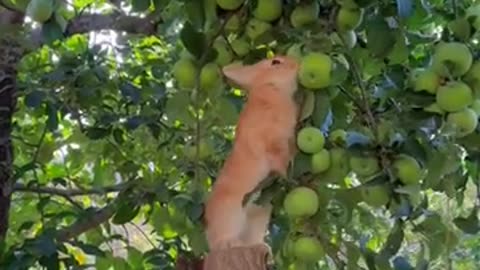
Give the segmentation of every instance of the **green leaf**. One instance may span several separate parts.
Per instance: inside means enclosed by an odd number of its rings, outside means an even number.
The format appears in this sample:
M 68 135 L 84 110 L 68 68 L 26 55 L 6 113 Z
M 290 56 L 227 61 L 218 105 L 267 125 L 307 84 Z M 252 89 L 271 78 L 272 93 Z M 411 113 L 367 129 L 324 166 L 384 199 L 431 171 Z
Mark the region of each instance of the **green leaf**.
M 458 217 L 453 220 L 454 224 L 460 229 L 464 232 L 468 234 L 477 234 L 480 230 L 480 223 L 478 219 L 478 208 L 474 207 L 471 212 L 469 216 L 465 218 L 461 217 Z
M 315 93 L 315 103 L 314 110 L 312 116 L 313 125 L 319 127 L 323 125 L 330 111 L 331 107 L 330 99 L 326 92 L 320 90 Z
M 43 24 L 42 27 L 42 35 L 45 43 L 50 45 L 54 43 L 54 42 L 58 40 L 62 40 L 64 38 L 62 26 L 53 19 L 50 19 L 50 20 Z
M 99 247 L 92 245 L 79 242 L 76 243 L 77 247 L 78 247 L 87 254 L 92 255 L 105 257 L 105 252 L 100 249 Z
M 367 43 L 367 47 L 372 54 L 377 57 L 382 58 L 386 56 L 393 48 L 395 44 L 395 38 L 393 34 L 384 17 L 376 15 L 378 16 L 373 16 L 366 21 L 366 29 Z
M 40 265 L 41 265 L 47 269 L 50 270 L 59 270 L 60 268 L 60 261 L 58 255 L 58 253 L 55 253 L 54 255 L 41 257 L 39 260 Z
M 204 24 L 205 18 L 204 10 L 203 1 L 199 0 L 197 1 L 189 1 L 185 4 L 185 8 L 187 16 L 192 25 L 197 26 L 197 29 L 200 30 Z
M 239 113 L 236 107 L 229 99 L 221 97 L 217 99 L 213 112 L 221 125 L 226 126 L 231 125 L 235 125 L 238 119 L 239 115 Z
M 397 220 L 394 226 L 391 230 L 389 235 L 385 243 L 381 252 L 380 253 L 386 255 L 390 257 L 396 254 L 400 248 L 402 244 L 404 236 L 403 227 L 403 226 L 400 220 Z
M 207 40 L 204 34 L 195 30 L 195 29 L 191 23 L 187 21 L 184 25 L 180 33 L 180 38 L 183 44 L 188 51 L 194 56 L 199 60 L 207 49 Z
M 139 250 L 133 247 L 129 247 L 127 248 L 128 254 L 128 263 L 132 269 L 139 270 L 140 270 L 144 269 L 143 262 L 143 253 Z
M 91 139 L 94 140 L 98 140 L 107 137 L 110 133 L 110 129 L 97 127 L 90 127 L 86 129 L 86 136 Z
M 57 130 L 59 122 L 58 113 L 57 108 L 52 103 L 48 102 L 46 106 L 47 115 L 48 115 L 47 123 L 47 127 L 49 131 L 53 132 Z
M 34 108 L 38 108 L 43 102 L 46 97 L 46 95 L 44 92 L 35 90 L 25 96 L 25 104 L 29 107 Z
M 443 176 L 443 167 L 444 169 L 448 158 L 442 151 L 432 150 L 427 161 L 426 167 L 428 171 L 425 179 L 423 183 L 424 188 L 433 188 L 437 187 L 441 180 Z
M 189 111 L 190 102 L 190 98 L 189 93 L 182 91 L 183 92 L 178 92 L 174 94 L 171 98 L 167 100 L 167 105 L 166 103 L 165 111 L 169 119 L 169 121 L 173 123 L 176 119 L 180 121 L 187 125 L 193 123 L 195 119 Z
M 393 261 L 394 269 L 397 270 L 414 270 L 414 267 L 409 263 L 407 259 L 401 256 L 397 256 Z
M 315 107 L 315 95 L 313 91 L 307 90 L 302 92 L 304 93 L 304 98 L 303 105 L 300 118 L 300 121 L 302 121 L 308 118 L 313 114 Z
M 130 221 L 137 216 L 140 210 L 140 206 L 139 206 L 135 203 L 128 200 L 123 200 L 125 201 L 121 201 L 116 212 L 112 218 L 112 223 L 119 225 L 124 224 Z
M 132 0 L 132 11 L 137 12 L 141 12 L 145 11 L 149 8 L 150 4 L 150 0 Z

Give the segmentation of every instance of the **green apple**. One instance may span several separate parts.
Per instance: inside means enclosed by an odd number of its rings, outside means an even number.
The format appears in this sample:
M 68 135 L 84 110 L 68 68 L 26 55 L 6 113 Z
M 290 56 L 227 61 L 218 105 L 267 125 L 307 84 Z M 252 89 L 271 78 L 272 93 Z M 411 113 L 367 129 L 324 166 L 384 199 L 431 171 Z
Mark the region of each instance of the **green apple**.
M 262 35 L 268 31 L 273 27 L 270 23 L 266 22 L 260 20 L 255 18 L 251 18 L 247 23 L 245 32 L 248 37 L 252 40 L 255 40 Z
M 446 84 L 438 88 L 436 95 L 436 102 L 441 109 L 447 112 L 452 112 L 459 111 L 467 107 L 472 104 L 473 100 L 473 93 L 470 87 L 466 84 L 460 81 L 451 81 Z
M 416 159 L 408 155 L 404 154 L 399 154 L 395 159 L 392 164 L 393 172 L 400 181 L 405 185 L 416 184 L 421 180 L 422 174 L 422 170 L 419 164 Z
M 254 17 L 258 19 L 263 21 L 270 22 L 274 21 L 280 17 L 282 13 L 283 4 L 283 0 L 257 0 L 257 4 L 253 12 Z
M 418 92 L 421 91 L 425 91 L 432 94 L 435 94 L 439 86 L 440 86 L 441 78 L 438 74 L 431 69 L 418 69 L 413 72 L 413 79 L 412 77 L 413 87 L 414 91 Z
M 300 84 L 305 87 L 309 89 L 317 89 L 326 87 L 330 85 L 331 81 L 331 74 L 333 67 L 333 62 L 330 56 L 320 52 L 310 52 L 303 57 L 300 66 L 298 75 Z
M 308 3 L 300 4 L 296 6 L 290 15 L 290 21 L 291 25 L 295 28 L 298 28 L 302 26 L 310 24 L 314 22 L 318 19 L 318 15 L 320 11 L 320 6 L 318 2 L 316 1 L 312 1 L 314 2 Z
M 431 65 L 434 71 L 438 73 L 441 76 L 448 77 L 449 73 L 453 76 L 459 76 L 463 75 L 468 72 L 471 66 L 473 61 L 473 57 L 471 52 L 469 48 L 464 43 L 456 42 L 441 42 L 436 46 L 432 57 L 432 61 Z
M 233 54 L 229 47 L 227 43 L 223 38 L 218 38 L 213 44 L 213 48 L 216 49 L 216 50 L 218 54 L 215 61 L 218 65 L 223 66 L 224 66 L 232 62 L 233 58 Z
M 460 17 L 451 21 L 448 23 L 448 27 L 452 33 L 457 39 L 465 41 L 469 39 L 471 35 L 471 28 L 469 23 L 467 19 L 465 18 Z
M 468 72 L 467 72 L 463 78 L 464 81 L 472 87 L 476 87 L 480 89 L 480 61 L 476 60 L 478 61 L 474 61 Z
M 203 67 L 202 68 L 200 74 L 200 89 L 204 90 L 208 90 L 216 88 L 219 84 L 221 80 L 221 75 L 220 70 L 217 64 L 215 63 L 208 63 Z
M 236 55 L 242 57 L 248 54 L 250 50 L 250 45 L 248 41 L 243 36 L 232 41 L 231 44 L 232 48 Z
M 480 115 L 480 99 L 476 99 L 476 101 L 475 99 L 470 107 L 477 115 Z
M 323 133 L 317 128 L 310 126 L 301 129 L 297 134 L 296 141 L 297 139 L 297 144 L 300 150 L 305 153 L 312 154 L 320 152 L 324 148 L 325 139 Z
M 54 14 L 55 20 L 62 30 L 62 32 L 65 32 L 66 28 L 67 30 L 68 22 L 62 14 L 58 12 L 54 12 Z
M 311 163 L 312 173 L 321 173 L 329 169 L 330 167 L 330 154 L 328 150 L 326 149 L 322 149 L 321 151 L 316 153 L 311 156 Z
M 42 23 L 46 22 L 53 14 L 54 10 L 54 4 L 55 4 L 53 0 L 31 0 L 26 9 L 26 15 L 32 19 L 32 20 L 37 22 Z
M 361 187 L 360 191 L 362 199 L 364 202 L 373 207 L 380 207 L 386 204 L 390 201 L 390 192 L 388 188 L 384 185 L 365 185 Z
M 352 155 L 349 160 L 349 165 L 353 172 L 354 172 L 361 177 L 365 177 L 370 176 L 380 171 L 380 167 L 378 161 L 378 160 L 375 156 L 371 155 L 360 156 L 356 155 Z
M 478 124 L 478 117 L 477 113 L 473 110 L 469 108 L 466 108 L 457 112 L 449 113 L 446 120 L 447 124 L 455 129 L 455 137 L 460 138 L 470 134 L 474 132 Z
M 318 261 L 322 259 L 325 254 L 323 247 L 319 240 L 313 237 L 303 236 L 295 240 L 292 246 L 293 251 L 294 255 L 298 260 L 305 262 L 309 262 L 313 263 Z
M 342 144 L 346 143 L 347 139 L 347 133 L 345 130 L 341 129 L 336 129 L 331 132 L 328 137 L 330 142 L 334 143 L 335 144 Z
M 285 197 L 283 204 L 284 209 L 287 215 L 294 218 L 299 217 L 308 217 L 314 215 L 318 211 L 319 205 L 319 199 L 317 193 L 313 189 L 306 187 L 297 187 L 290 191 Z
M 336 21 L 336 25 L 338 30 L 341 31 L 347 31 L 356 29 L 361 23 L 363 18 L 363 9 L 356 8 L 354 9 L 342 7 L 343 8 L 340 8 L 337 14 Z
M 239 8 L 244 2 L 244 0 L 217 0 L 217 3 L 219 7 L 225 10 L 235 10 Z
M 478 4 L 477 4 L 470 6 L 466 11 L 465 16 L 470 23 L 471 21 L 471 23 L 475 30 L 480 30 L 480 5 Z
M 177 83 L 180 89 L 193 89 L 196 85 L 197 68 L 194 62 L 189 58 L 182 58 L 174 64 L 172 71 L 173 71 L 173 76 Z

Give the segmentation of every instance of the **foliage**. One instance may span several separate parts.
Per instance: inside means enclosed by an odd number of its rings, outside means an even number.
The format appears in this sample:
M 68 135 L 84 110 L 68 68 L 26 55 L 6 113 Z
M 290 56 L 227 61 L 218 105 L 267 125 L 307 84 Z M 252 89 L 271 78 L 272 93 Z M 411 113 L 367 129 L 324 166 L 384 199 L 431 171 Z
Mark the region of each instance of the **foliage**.
M 327 88 L 308 89 L 299 85 L 303 103 L 302 126 L 314 126 L 322 131 L 331 160 L 329 170 L 311 173 L 311 154 L 298 152 L 290 170 L 290 180 L 276 182 L 262 192 L 262 197 L 272 198 L 275 206 L 268 238 L 274 254 L 276 269 L 473 269 L 479 260 L 477 232 L 480 228 L 477 214 L 480 173 L 480 128 L 460 138 L 447 123 L 448 113 L 433 107 L 436 95 L 425 91 L 415 91 L 412 76 L 418 69 L 429 67 L 439 41 L 456 41 L 466 44 L 476 60 L 478 48 L 475 18 L 465 19 L 465 10 L 473 4 L 469 1 L 357 0 L 357 4 L 363 11 L 363 20 L 351 32 L 336 31 L 336 14 L 341 6 L 352 5 L 353 1 L 320 1 L 318 17 L 312 22 L 293 28 L 289 18 L 295 7 L 318 0 L 284 1 L 282 18 L 271 21 L 266 31 L 258 36 L 248 30 L 258 0 L 248 1 L 234 11 L 221 10 L 213 0 L 196 1 L 138 0 L 125 1 L 131 14 L 151 13 L 162 19 L 155 36 L 79 34 L 63 38 L 62 19 L 71 20 L 90 10 L 109 12 L 107 1 L 74 0 L 71 9 L 57 4 L 57 14 L 44 23 L 42 34 L 48 43 L 25 56 L 19 67 L 19 101 L 15 119 L 15 186 L 8 239 L 2 249 L 1 269 L 82 269 L 89 265 L 100 269 L 172 269 L 178 256 L 202 256 L 207 250 L 202 221 L 203 202 L 233 142 L 235 124 L 244 100 L 244 94 L 223 81 L 210 88 L 199 88 L 201 68 L 212 61 L 221 66 L 234 61 L 249 63 L 277 54 L 288 53 L 300 58 L 310 52 L 321 52 L 333 58 L 332 78 Z M 321 204 L 316 214 L 305 218 L 290 219 L 285 213 L 282 202 L 288 192 L 297 186 L 309 186 L 317 192 Z M 326 253 L 321 261 L 309 266 L 295 259 L 290 248 L 291 240 L 310 234 L 319 239 Z M 111 219 L 68 241 L 59 241 L 59 232 L 78 222 L 88 222 L 101 209 L 111 214 Z M 413 184 L 400 181 L 394 163 L 402 155 L 413 157 L 421 167 L 421 179 Z M 182 58 L 193 62 L 195 86 L 183 89 L 175 79 L 173 66 Z M 367 176 L 352 171 L 352 157 L 376 160 L 380 168 Z M 387 203 L 366 204 L 364 188 L 382 186 L 389 194 Z M 479 87 L 465 76 L 449 74 L 444 80 L 465 80 L 480 99 Z M 233 44 L 243 37 L 248 42 L 247 53 L 241 53 Z M 452 28 L 452 21 L 461 25 L 463 19 L 468 28 Z M 333 137 L 340 131 L 346 131 L 346 137 Z

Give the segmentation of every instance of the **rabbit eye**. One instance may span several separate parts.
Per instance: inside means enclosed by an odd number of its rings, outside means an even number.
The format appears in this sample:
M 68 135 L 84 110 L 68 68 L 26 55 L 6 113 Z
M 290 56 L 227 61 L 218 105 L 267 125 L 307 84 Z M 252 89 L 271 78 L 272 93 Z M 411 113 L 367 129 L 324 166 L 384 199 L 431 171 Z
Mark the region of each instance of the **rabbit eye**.
M 273 65 L 277 65 L 283 63 L 281 61 L 277 59 L 273 59 L 271 63 Z

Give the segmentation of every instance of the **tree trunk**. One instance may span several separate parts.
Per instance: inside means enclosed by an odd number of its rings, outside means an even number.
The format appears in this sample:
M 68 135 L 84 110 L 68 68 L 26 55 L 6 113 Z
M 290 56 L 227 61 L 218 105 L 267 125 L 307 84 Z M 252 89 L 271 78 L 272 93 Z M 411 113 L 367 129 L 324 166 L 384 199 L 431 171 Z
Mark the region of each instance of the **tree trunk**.
M 204 270 L 267 270 L 268 264 L 271 259 L 270 252 L 270 248 L 266 245 L 254 245 L 256 246 L 234 248 L 226 250 L 214 251 L 210 252 L 204 260 Z
M 0 37 L 0 243 L 3 242 L 8 230 L 9 213 L 11 201 L 11 195 L 13 184 L 13 164 L 14 156 L 11 138 L 12 126 L 12 119 L 16 106 L 16 67 L 23 54 L 21 47 L 10 35 Z M 11 24 L 17 24 L 23 22 L 23 15 L 15 12 L 3 11 L 0 14 L 0 22 L 2 25 Z

